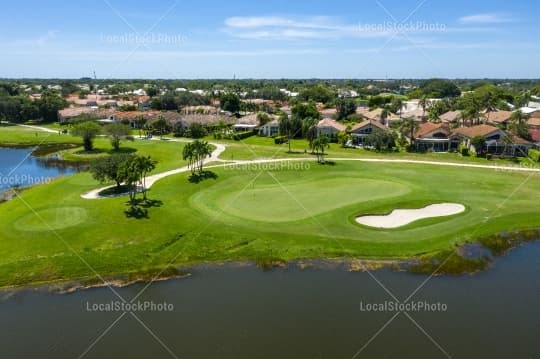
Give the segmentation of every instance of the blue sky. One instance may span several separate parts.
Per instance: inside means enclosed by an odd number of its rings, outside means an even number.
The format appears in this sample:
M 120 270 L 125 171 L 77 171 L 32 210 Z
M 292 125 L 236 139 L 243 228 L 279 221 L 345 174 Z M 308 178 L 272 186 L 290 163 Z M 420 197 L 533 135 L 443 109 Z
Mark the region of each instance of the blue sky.
M 99 0 L 82 2 L 52 0 L 48 1 L 28 0 L 4 3 L 0 15 L 0 77 L 44 77 L 77 78 L 90 75 L 95 70 L 99 78 L 233 78 L 324 78 L 426 78 L 430 77 L 467 78 L 540 78 L 540 28 L 537 23 L 540 4 L 536 1 L 468 0 L 405 0 L 259 1 L 178 0 L 140 1 Z

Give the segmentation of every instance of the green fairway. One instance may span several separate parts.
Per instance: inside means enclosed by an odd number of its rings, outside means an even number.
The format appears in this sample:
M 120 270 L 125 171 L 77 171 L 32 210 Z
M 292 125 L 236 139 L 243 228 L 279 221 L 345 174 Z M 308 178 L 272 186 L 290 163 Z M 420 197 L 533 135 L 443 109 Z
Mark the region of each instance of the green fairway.
M 239 190 L 247 179 L 243 176 L 233 177 L 213 187 L 211 191 L 201 192 L 191 198 L 190 204 L 211 215 L 215 215 L 216 211 L 212 210 L 217 205 L 217 210 L 246 219 L 264 222 L 286 222 L 295 221 L 357 203 L 361 203 L 399 196 L 411 191 L 407 186 L 394 182 L 367 179 L 360 177 L 336 177 L 331 173 L 313 178 L 305 174 L 300 173 L 285 179 L 286 187 L 281 187 L 281 181 L 274 177 L 267 175 L 259 177 L 253 185 Z
M 50 184 L 23 191 L 22 198 L 0 204 L 0 285 L 4 286 L 94 277 L 93 269 L 104 276 L 142 272 L 177 265 L 234 260 L 321 258 L 403 258 L 446 250 L 459 243 L 483 236 L 511 230 L 540 228 L 538 212 L 538 174 L 499 172 L 486 169 L 460 168 L 413 164 L 362 163 L 351 161 L 339 161 L 333 166 L 321 166 L 313 162 L 305 163 L 301 170 L 285 169 L 261 172 L 253 168 L 213 169 L 218 177 L 195 184 L 188 182 L 188 173 L 168 177 L 156 183 L 148 194 L 153 203 L 148 204 L 146 216 L 135 216 L 127 211 L 126 198 L 99 200 L 83 200 L 80 194 L 100 186 L 87 172 L 59 179 Z M 429 204 L 443 202 L 461 203 L 467 207 L 467 212 L 450 217 L 425 219 L 399 229 L 387 230 L 370 229 L 356 224 L 354 219 L 357 215 L 387 213 L 396 208 L 420 208 Z M 180 144 L 155 142 L 160 151 L 153 148 L 154 143 L 134 142 L 141 153 L 160 153 L 171 158 L 162 160 L 162 170 L 179 163 Z M 91 266 L 92 270 L 82 262 L 79 255 Z

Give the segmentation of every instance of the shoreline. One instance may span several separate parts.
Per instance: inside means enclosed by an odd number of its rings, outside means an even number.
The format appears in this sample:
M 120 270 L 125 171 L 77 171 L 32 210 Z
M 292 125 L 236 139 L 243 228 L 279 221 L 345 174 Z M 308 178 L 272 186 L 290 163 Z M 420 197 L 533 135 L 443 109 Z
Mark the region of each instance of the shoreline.
M 156 277 L 150 272 L 122 274 L 105 278 L 106 283 L 94 278 L 47 282 L 17 286 L 0 287 L 0 301 L 5 300 L 16 294 L 27 291 L 37 291 L 49 294 L 60 295 L 72 294 L 80 291 L 110 287 L 115 288 L 123 288 L 142 283 L 159 282 L 191 278 L 194 272 L 209 269 L 218 269 L 226 266 L 232 268 L 254 268 L 262 271 L 285 270 L 339 270 L 352 273 L 369 272 L 389 269 L 397 273 L 405 273 L 413 275 L 452 276 L 456 277 L 471 276 L 488 270 L 494 266 L 498 260 L 512 254 L 513 250 L 525 245 L 540 242 L 540 230 L 532 231 L 504 232 L 493 237 L 495 241 L 501 239 L 507 239 L 505 248 L 485 246 L 487 239 L 464 243 L 453 249 L 451 253 L 443 251 L 427 255 L 401 259 L 336 258 L 298 259 L 288 261 L 277 259 L 262 261 L 258 260 L 207 262 L 173 267 L 163 271 L 162 275 Z M 465 270 L 453 272 L 437 268 L 436 258 L 440 255 L 458 257 L 462 262 Z M 462 249 L 471 245 L 477 246 L 483 250 L 490 250 L 489 257 L 482 256 L 469 258 L 464 257 Z M 476 266 L 468 266 L 472 260 Z

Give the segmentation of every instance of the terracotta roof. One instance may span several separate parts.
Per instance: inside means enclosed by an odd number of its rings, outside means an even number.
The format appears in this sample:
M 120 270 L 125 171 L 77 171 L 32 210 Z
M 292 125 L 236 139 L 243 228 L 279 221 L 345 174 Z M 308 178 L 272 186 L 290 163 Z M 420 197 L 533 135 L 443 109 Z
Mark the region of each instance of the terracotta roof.
M 540 117 L 536 118 L 537 117 L 532 117 L 534 118 L 530 118 L 527 123 L 528 123 L 529 127 L 530 126 L 540 127 Z
M 113 110 L 101 109 L 93 109 L 89 107 L 72 107 L 57 111 L 60 119 L 68 119 L 79 116 L 84 114 L 88 114 L 92 115 L 97 118 L 105 118 L 110 116 L 113 114 Z
M 328 127 L 330 127 L 335 129 L 339 131 L 344 131 L 346 128 L 346 126 L 336 121 L 329 118 L 326 118 L 318 122 L 317 128 Z
M 450 132 L 447 125 L 446 124 L 438 123 L 440 124 L 429 122 L 427 122 L 420 125 L 418 130 L 417 131 L 414 136 L 417 138 L 421 138 L 433 132 L 438 130 L 442 130 L 448 135 Z
M 322 116 L 329 117 L 333 116 L 333 115 L 337 114 L 337 109 L 333 108 L 326 108 L 328 109 L 323 109 L 318 112 L 320 112 Z
M 488 116 L 486 112 L 485 117 L 487 120 L 489 115 L 489 123 L 490 122 L 498 124 L 506 122 L 510 120 L 512 115 L 512 111 L 498 111 L 494 112 L 490 112 Z
M 532 142 L 531 142 L 516 135 L 512 133 L 506 132 L 514 144 L 523 145 L 532 145 Z
M 366 120 L 352 127 L 351 131 L 353 131 L 353 132 L 357 130 L 365 127 L 369 125 L 371 125 L 380 129 L 384 130 L 388 130 L 388 128 L 380 123 L 380 122 L 372 120 Z
M 540 130 L 536 129 L 531 129 L 529 132 L 534 142 L 540 142 Z
M 363 114 L 363 116 L 370 120 L 380 120 L 383 110 L 384 109 L 378 108 L 376 109 Z
M 493 132 L 500 131 L 500 129 L 496 127 L 488 125 L 479 125 L 471 127 L 463 127 L 456 129 L 455 129 L 453 133 L 456 134 L 464 136 L 469 138 L 473 138 L 479 136 L 484 136 L 484 137 L 493 133 Z
M 440 116 L 441 121 L 446 122 L 454 122 L 460 119 L 461 117 L 461 111 L 448 111 Z
M 187 124 L 198 123 L 205 125 L 216 124 L 222 121 L 226 123 L 234 124 L 236 120 L 232 117 L 224 115 L 217 115 L 191 114 L 186 115 L 181 115 L 181 120 Z
M 257 125 L 259 124 L 259 120 L 258 119 L 257 114 L 249 114 L 251 115 L 244 116 L 238 119 L 236 119 L 235 123 L 238 124 L 253 125 Z

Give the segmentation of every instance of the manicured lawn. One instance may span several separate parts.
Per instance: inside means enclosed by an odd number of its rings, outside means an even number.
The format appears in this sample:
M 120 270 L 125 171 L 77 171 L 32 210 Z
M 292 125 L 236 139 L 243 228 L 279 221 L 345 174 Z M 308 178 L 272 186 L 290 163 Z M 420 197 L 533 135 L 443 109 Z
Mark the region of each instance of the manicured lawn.
M 169 177 L 156 183 L 148 195 L 153 203 L 139 213 L 127 212 L 126 198 L 99 200 L 82 200 L 79 194 L 99 186 L 87 173 L 59 179 L 48 185 L 27 190 L 22 195 L 24 202 L 18 199 L 0 204 L 0 286 L 89 278 L 95 276 L 69 248 L 73 250 L 103 276 L 142 272 L 165 267 L 171 262 L 176 265 L 233 260 L 241 260 L 351 257 L 376 258 L 401 258 L 447 250 L 455 245 L 474 238 L 510 230 L 540 228 L 538 175 L 487 170 L 406 164 L 363 163 L 340 161 L 333 166 L 321 166 L 312 161 L 297 169 L 276 169 L 269 173 L 252 168 L 212 169 L 219 177 L 196 184 L 189 182 L 186 174 Z M 430 204 L 444 202 L 462 203 L 467 207 L 467 212 L 451 217 L 419 221 L 401 229 L 379 230 L 363 227 L 353 222 L 356 215 L 384 213 L 396 208 L 418 208 Z M 160 147 L 170 145 L 157 142 Z

